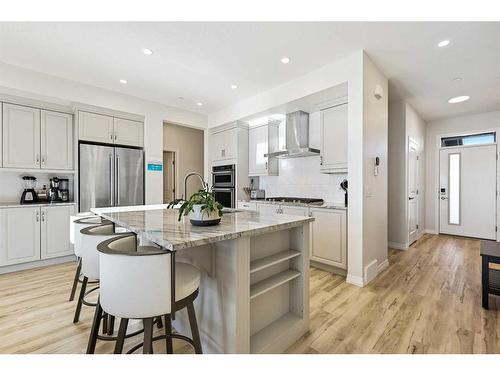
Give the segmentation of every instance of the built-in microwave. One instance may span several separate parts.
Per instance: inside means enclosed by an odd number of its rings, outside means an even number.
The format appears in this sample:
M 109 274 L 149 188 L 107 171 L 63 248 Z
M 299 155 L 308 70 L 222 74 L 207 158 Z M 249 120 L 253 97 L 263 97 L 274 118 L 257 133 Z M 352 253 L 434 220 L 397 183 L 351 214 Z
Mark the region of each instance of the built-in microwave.
M 231 187 L 235 187 L 235 164 L 230 165 L 214 166 L 212 169 L 212 187 L 215 188 Z

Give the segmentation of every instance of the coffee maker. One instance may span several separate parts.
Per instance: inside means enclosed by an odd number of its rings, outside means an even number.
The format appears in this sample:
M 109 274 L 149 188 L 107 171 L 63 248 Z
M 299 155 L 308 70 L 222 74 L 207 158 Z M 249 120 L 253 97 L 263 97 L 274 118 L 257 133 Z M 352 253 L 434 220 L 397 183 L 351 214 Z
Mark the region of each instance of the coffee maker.
M 23 179 L 23 183 L 24 189 L 21 198 L 20 203 L 22 204 L 26 204 L 35 203 L 39 200 L 35 191 L 37 181 L 36 177 L 32 176 L 23 176 L 22 179 Z
M 50 179 L 50 186 L 48 194 L 48 201 L 50 202 L 54 202 L 61 201 L 61 194 L 59 186 L 60 186 L 60 179 L 56 177 L 54 177 Z
M 66 202 L 70 201 L 69 200 L 69 180 L 66 178 L 62 178 L 58 180 L 60 181 L 59 187 L 60 197 L 61 201 Z

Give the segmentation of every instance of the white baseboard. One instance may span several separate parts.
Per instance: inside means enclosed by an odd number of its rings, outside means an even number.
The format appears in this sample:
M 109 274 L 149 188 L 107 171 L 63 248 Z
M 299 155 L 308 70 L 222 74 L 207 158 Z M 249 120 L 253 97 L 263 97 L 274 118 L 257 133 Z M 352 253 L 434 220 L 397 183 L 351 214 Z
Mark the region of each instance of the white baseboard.
M 4 274 L 9 273 L 30 269 L 48 266 L 72 261 L 76 261 L 76 257 L 74 255 L 65 256 L 61 257 L 48 259 L 37 261 L 0 267 L 0 274 Z
M 378 264 L 377 269 L 377 275 L 389 267 L 389 264 L 388 259 L 385 259 L 382 263 Z
M 434 230 L 430 229 L 425 229 L 424 232 L 426 234 L 431 234 L 436 235 L 439 233 Z
M 346 282 L 360 287 L 364 287 L 365 286 L 364 279 L 361 277 L 349 274 L 348 274 L 346 278 Z
M 409 245 L 404 243 L 390 242 L 389 240 L 388 244 L 389 248 L 400 250 L 407 250 L 409 246 Z

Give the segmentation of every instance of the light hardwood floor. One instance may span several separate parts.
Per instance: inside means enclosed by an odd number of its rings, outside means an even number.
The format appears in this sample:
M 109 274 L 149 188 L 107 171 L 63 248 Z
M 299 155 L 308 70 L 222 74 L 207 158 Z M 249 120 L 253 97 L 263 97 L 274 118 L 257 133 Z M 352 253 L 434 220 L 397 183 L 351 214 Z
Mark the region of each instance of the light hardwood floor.
M 311 331 L 289 349 L 288 353 L 500 353 L 500 298 L 490 296 L 490 311 L 482 310 L 481 302 L 479 241 L 448 236 L 426 235 L 407 251 L 390 250 L 390 266 L 364 289 L 345 283 L 345 278 L 315 269 L 311 269 Z M 80 323 L 73 325 L 72 320 L 75 304 L 67 301 L 75 264 L 65 264 L 0 276 L 0 353 L 84 353 L 93 312 L 88 306 L 83 308 Z M 113 343 L 99 342 L 95 352 L 112 353 Z M 178 343 L 174 348 L 177 353 L 192 353 L 191 347 Z M 164 342 L 155 342 L 155 352 L 165 352 Z M 127 340 L 125 350 L 137 343 L 137 339 Z

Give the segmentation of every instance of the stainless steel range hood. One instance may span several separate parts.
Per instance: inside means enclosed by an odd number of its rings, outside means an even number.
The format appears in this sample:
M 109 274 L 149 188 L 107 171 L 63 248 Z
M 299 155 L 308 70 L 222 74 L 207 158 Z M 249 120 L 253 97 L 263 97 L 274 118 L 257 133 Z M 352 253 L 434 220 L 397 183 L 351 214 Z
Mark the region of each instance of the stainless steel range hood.
M 281 159 L 289 158 L 313 156 L 319 155 L 320 150 L 309 147 L 309 114 L 302 111 L 297 111 L 286 115 L 286 148 L 281 151 L 265 154 L 264 156 L 268 157 L 283 158 Z

